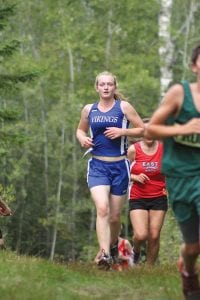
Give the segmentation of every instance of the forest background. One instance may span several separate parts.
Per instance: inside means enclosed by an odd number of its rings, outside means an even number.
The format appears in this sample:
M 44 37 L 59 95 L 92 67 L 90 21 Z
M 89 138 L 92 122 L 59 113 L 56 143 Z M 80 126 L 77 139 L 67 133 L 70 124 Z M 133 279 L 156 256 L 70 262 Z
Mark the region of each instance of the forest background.
M 92 103 L 98 99 L 94 86 L 95 77 L 100 71 L 109 70 L 117 76 L 120 89 L 134 106 L 142 117 L 149 117 L 157 106 L 168 86 L 185 78 L 192 79 L 192 75 L 189 69 L 190 51 L 200 40 L 200 5 L 197 0 L 126 0 L 122 1 L 112 0 L 25 0 L 0 0 L 0 160 L 0 194 L 5 197 L 14 211 L 14 216 L 0 219 L 0 223 L 8 248 L 18 253 L 43 257 L 58 261 L 92 260 L 98 249 L 95 230 L 95 209 L 90 197 L 86 182 L 87 159 L 82 158 L 84 151 L 76 140 L 75 133 L 82 107 L 87 103 Z M 169 209 L 161 237 L 160 261 L 174 260 L 177 255 L 181 238 L 171 210 Z M 128 206 L 126 202 L 121 219 L 126 225 L 126 236 L 131 240 L 131 231 L 128 216 Z

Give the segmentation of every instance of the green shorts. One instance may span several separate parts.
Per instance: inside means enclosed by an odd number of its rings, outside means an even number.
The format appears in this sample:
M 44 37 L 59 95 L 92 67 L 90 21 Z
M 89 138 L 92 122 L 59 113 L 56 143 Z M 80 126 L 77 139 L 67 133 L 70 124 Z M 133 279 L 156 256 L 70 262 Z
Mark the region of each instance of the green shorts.
M 200 216 L 200 175 L 198 176 L 194 176 L 182 178 L 174 177 L 167 177 L 166 180 L 167 187 L 169 198 L 169 203 L 171 204 L 172 210 L 173 210 L 177 220 L 179 223 L 184 222 L 188 220 L 193 216 L 196 215 Z

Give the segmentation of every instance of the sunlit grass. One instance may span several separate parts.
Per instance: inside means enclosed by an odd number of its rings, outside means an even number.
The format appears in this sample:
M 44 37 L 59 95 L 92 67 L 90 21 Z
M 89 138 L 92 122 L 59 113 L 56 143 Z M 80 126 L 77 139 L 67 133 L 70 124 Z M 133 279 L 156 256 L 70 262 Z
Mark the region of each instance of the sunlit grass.
M 5 251 L 0 253 L 0 274 L 1 278 L 0 283 L 0 299 L 25 300 L 30 300 L 34 299 L 41 300 L 60 300 L 97 299 L 108 300 L 112 299 L 149 300 L 181 300 L 182 296 L 180 284 L 179 275 L 174 265 L 164 265 L 151 268 L 146 266 L 138 267 L 130 271 L 117 272 L 115 271 L 100 271 L 92 264 L 83 263 L 65 264 L 61 265 L 37 258 L 24 256 L 19 256 L 14 253 Z

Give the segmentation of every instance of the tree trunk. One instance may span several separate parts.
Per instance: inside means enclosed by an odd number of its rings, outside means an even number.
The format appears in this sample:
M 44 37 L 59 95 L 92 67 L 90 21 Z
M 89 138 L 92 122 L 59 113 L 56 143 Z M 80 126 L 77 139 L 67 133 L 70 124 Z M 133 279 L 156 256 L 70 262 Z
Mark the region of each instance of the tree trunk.
M 111 51 L 112 34 L 113 33 L 112 28 L 111 21 L 110 21 L 112 18 L 113 12 L 111 8 L 108 13 L 108 17 L 107 34 L 107 38 L 106 43 L 105 54 L 106 68 L 110 67 L 109 66 Z
M 44 163 L 44 184 L 45 202 L 45 206 L 46 218 L 48 218 L 48 210 L 49 192 L 49 184 L 48 171 L 49 167 L 48 158 L 48 144 L 47 125 L 45 107 L 45 102 L 43 94 L 42 88 L 40 89 L 41 93 L 41 115 L 42 123 L 43 135 L 43 139 Z M 46 253 L 49 253 L 49 248 L 50 236 L 48 226 L 46 226 Z
M 78 177 L 77 168 L 77 157 L 75 149 L 76 149 L 76 143 L 75 128 L 75 124 L 74 127 L 74 131 L 72 134 L 72 142 L 74 151 L 72 151 L 72 159 L 73 179 L 72 200 L 71 221 L 70 225 L 72 234 L 75 234 L 76 226 L 76 215 L 75 211 L 77 194 Z M 73 106 L 74 100 L 74 69 L 73 54 L 71 50 L 71 48 L 68 44 L 68 48 L 69 68 L 70 79 L 69 92 L 69 99 Z M 71 244 L 71 259 L 75 261 L 76 252 L 76 248 L 75 241 L 76 240 L 72 239 Z
M 19 216 L 19 220 L 17 233 L 16 246 L 16 252 L 20 252 L 21 246 L 22 236 L 23 226 L 23 222 L 25 211 L 25 203 L 26 197 L 23 192 L 27 193 L 26 183 L 27 179 L 27 175 L 22 178 L 21 189 L 21 195 L 19 200 L 18 206 L 20 209 Z M 29 135 L 27 127 L 25 126 L 29 124 L 28 109 L 28 103 L 23 93 L 22 92 L 23 103 L 24 113 L 25 127 L 26 127 L 25 130 L 27 136 Z M 28 164 L 28 152 L 26 144 L 24 148 L 23 158 L 26 163 L 26 166 L 23 167 L 26 168 L 26 174 L 28 174 L 29 165 Z M 20 50 L 20 54 L 22 58 L 24 55 L 24 49 L 22 45 L 21 45 Z M 24 36 L 24 30 L 25 29 L 21 28 L 21 36 Z
M 56 242 L 57 238 L 58 225 L 58 221 L 60 209 L 61 192 L 63 180 L 63 155 L 64 151 L 65 133 L 65 128 L 63 124 L 61 131 L 61 140 L 60 151 L 59 170 L 59 174 L 58 183 L 56 200 L 55 207 L 55 219 L 53 227 L 52 241 L 50 257 L 50 260 L 53 261 L 55 253 Z
M 182 75 L 182 79 L 186 78 L 185 77 L 186 70 L 188 69 L 188 52 L 189 38 L 191 30 L 191 28 L 194 22 L 195 14 L 198 9 L 200 5 L 200 4 L 195 1 L 197 0 L 191 0 L 190 5 L 189 14 L 188 12 L 187 18 L 185 24 L 186 30 L 185 28 L 184 41 L 183 57 L 183 61 L 184 71 Z
M 159 49 L 160 61 L 160 95 L 162 99 L 169 85 L 173 78 L 172 65 L 173 56 L 174 52 L 174 46 L 171 39 L 170 27 L 171 23 L 171 17 L 173 0 L 161 0 L 160 2 L 161 8 L 160 7 L 159 21 L 158 19 L 159 25 L 159 31 L 160 45 Z

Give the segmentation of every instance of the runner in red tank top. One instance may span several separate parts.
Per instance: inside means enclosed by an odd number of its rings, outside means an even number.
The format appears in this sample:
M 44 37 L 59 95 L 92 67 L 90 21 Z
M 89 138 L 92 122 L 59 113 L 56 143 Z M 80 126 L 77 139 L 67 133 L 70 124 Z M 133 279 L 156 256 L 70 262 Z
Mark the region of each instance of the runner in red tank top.
M 167 209 L 167 199 L 165 185 L 165 178 L 161 173 L 161 168 L 162 152 L 163 150 L 161 142 L 154 140 L 150 140 L 143 138 L 142 140 L 130 146 L 128 150 L 128 157 L 131 163 L 131 178 L 132 184 L 130 190 L 129 204 L 130 218 L 133 229 L 133 240 L 134 262 L 136 265 L 139 261 L 140 257 L 140 252 L 142 244 L 147 243 L 147 264 L 153 265 L 158 257 L 160 241 L 160 234 Z

